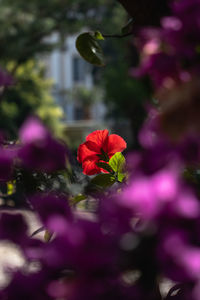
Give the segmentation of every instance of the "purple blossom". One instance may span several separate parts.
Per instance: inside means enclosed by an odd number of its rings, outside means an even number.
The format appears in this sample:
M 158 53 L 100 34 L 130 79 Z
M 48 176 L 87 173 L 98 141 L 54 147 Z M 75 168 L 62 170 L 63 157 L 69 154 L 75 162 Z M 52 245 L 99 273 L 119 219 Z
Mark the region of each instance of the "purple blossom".
M 46 290 L 47 289 L 48 279 L 47 280 L 48 276 L 45 272 L 38 272 L 26 274 L 26 272 L 16 272 L 13 277 L 8 287 L 7 287 L 0 293 L 1 299 L 10 300 L 24 299 L 37 300 L 52 300 L 53 298 L 49 296 Z
M 22 162 L 22 165 L 26 168 L 43 172 L 52 172 L 61 169 L 65 169 L 66 157 L 66 150 L 65 146 L 52 137 L 49 132 L 37 118 L 31 117 L 24 123 L 20 131 L 20 139 L 22 143 L 22 146 L 20 150 L 18 155 Z
M 6 72 L 4 70 L 0 69 L 0 86 L 9 86 L 14 84 L 14 80 L 12 76 Z
M 9 240 L 19 245 L 23 245 L 27 238 L 27 232 L 28 228 L 26 223 L 24 219 L 21 214 L 15 214 L 1 213 L 0 218 L 0 239 L 3 240 Z
M 16 151 L 15 150 L 10 148 L 6 148 L 0 147 L 0 181 L 7 181 L 12 179 L 13 173 L 13 169 L 14 159 L 16 155 Z
M 109 235 L 117 239 L 120 239 L 122 235 L 132 230 L 131 226 L 131 222 L 133 215 L 131 211 L 128 207 L 125 207 L 124 203 L 119 203 L 117 195 L 110 194 L 112 195 L 110 195 L 105 197 L 104 198 L 100 200 L 98 213 L 99 221 L 102 225 L 102 226 Z
M 33 196 L 30 200 L 30 202 L 33 207 L 37 212 L 43 224 L 48 228 L 55 231 L 55 230 L 59 232 L 59 229 L 62 230 L 63 225 L 65 229 L 66 223 L 67 221 L 71 220 L 72 216 L 71 210 L 70 210 L 67 198 L 66 197 L 62 195 L 50 194 L 40 194 Z
M 148 111 L 148 117 L 140 131 L 139 135 L 139 139 L 141 146 L 145 149 L 139 154 L 131 154 L 128 158 L 128 165 L 133 165 L 135 169 L 142 170 L 147 173 L 150 173 L 158 170 L 168 164 L 172 161 L 176 161 L 180 168 L 185 164 L 189 165 L 194 166 L 198 164 L 200 160 L 200 148 L 199 135 L 190 132 L 186 135 L 178 142 L 172 142 L 168 136 L 162 131 L 160 123 L 160 113 L 155 108 L 150 108 Z
M 169 55 L 167 53 L 157 52 L 159 53 L 152 54 L 149 58 L 148 60 L 145 60 L 140 68 L 136 70 L 133 70 L 132 74 L 137 76 L 141 76 L 148 75 L 151 79 L 155 85 L 155 86 L 159 88 L 162 85 L 169 87 L 173 86 L 176 81 L 179 81 L 180 73 L 179 67 L 175 56 Z
M 179 231 L 175 228 L 168 232 L 165 231 L 161 239 L 159 251 L 160 262 L 165 272 L 168 277 L 175 281 L 179 281 L 183 282 L 194 281 L 199 278 L 200 270 L 200 248 L 197 246 L 191 244 L 188 240 L 187 233 L 183 231 Z
M 113 300 L 117 299 L 121 300 L 125 299 L 129 300 L 133 299 L 133 297 L 139 294 L 132 288 L 123 286 L 120 281 L 115 278 L 108 278 L 105 280 L 100 280 L 96 281 L 93 277 L 87 278 L 88 277 L 83 277 L 76 280 L 67 280 L 64 282 L 53 281 L 49 284 L 48 289 L 48 293 L 56 299 L 61 298 L 61 299 L 78 300 L 95 299 L 99 300 L 104 299 L 109 299 Z M 143 300 L 146 298 L 138 298 L 137 299 Z
M 173 15 L 162 19 L 161 22 L 162 27 L 159 29 L 149 28 L 141 29 L 138 46 L 141 51 L 142 49 L 141 64 L 137 70 L 133 70 L 132 74 L 141 76 L 148 75 L 151 79 L 157 89 L 163 87 L 169 89 L 173 87 L 177 83 L 190 81 L 194 74 L 200 74 L 200 70 L 198 62 L 199 50 L 200 12 L 200 4 L 199 0 L 184 0 L 175 2 L 172 6 Z
M 124 189 L 123 194 L 119 198 L 120 203 L 126 206 L 134 212 L 132 213 L 137 215 L 143 219 L 149 219 L 154 218 L 165 209 L 166 205 L 170 203 L 175 201 L 179 190 L 178 175 L 175 169 L 170 169 L 165 169 L 155 173 L 156 174 L 151 176 L 141 175 L 137 176 L 137 178 L 134 178 L 127 188 Z

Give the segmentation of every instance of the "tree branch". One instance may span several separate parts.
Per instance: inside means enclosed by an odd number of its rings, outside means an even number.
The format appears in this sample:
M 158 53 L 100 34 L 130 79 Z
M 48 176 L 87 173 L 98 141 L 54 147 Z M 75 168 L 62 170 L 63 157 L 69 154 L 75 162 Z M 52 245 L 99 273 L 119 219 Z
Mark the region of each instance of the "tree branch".
M 133 34 L 132 30 L 131 32 L 129 32 L 125 34 L 103 34 L 101 35 L 105 38 L 122 38 L 127 37 L 133 35 Z
M 134 19 L 134 23 L 135 23 L 137 27 L 140 26 L 158 26 L 160 23 L 160 19 L 164 16 L 168 15 L 170 11 L 169 8 L 169 0 L 150 0 L 152 1 L 146 0 L 116 0 L 121 3 L 130 16 Z

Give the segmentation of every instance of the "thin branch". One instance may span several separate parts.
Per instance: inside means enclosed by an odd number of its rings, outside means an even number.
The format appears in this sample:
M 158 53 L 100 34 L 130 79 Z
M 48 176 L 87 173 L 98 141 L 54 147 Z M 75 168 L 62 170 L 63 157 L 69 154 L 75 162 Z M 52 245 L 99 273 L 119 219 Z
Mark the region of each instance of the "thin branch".
M 30 237 L 33 237 L 39 233 L 45 231 L 45 227 L 40 227 L 40 228 L 33 232 Z
M 112 34 L 114 35 L 110 34 L 111 35 L 107 34 L 103 34 L 101 35 L 105 38 L 123 38 L 133 35 L 133 32 L 132 31 L 124 34 Z
M 179 284 L 181 283 L 177 284 L 170 289 L 165 299 L 165 300 L 170 299 L 173 293 L 179 290 L 180 290 L 183 285 L 184 284 Z

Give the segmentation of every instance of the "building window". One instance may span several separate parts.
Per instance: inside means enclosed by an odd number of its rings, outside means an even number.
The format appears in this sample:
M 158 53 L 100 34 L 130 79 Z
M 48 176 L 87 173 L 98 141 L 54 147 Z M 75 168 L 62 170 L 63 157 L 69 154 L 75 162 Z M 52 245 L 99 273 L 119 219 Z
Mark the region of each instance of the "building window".
M 83 120 L 84 118 L 84 112 L 82 107 L 80 106 L 75 106 L 74 111 L 74 120 L 78 120 L 76 121 L 80 120 Z
M 87 70 L 86 69 L 86 62 L 81 58 L 77 57 L 73 57 L 73 81 L 76 82 L 83 82 L 85 77 L 85 74 Z

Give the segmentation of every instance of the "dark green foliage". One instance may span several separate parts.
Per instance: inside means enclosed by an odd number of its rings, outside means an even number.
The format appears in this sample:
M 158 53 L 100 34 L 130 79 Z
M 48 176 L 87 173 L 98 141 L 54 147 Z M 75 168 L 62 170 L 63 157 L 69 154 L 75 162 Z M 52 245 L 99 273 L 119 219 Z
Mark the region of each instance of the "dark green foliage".
M 91 183 L 98 186 L 105 188 L 113 185 L 116 181 L 114 176 L 110 174 L 100 174 L 98 175 L 91 180 Z
M 132 64 L 137 65 L 137 52 L 135 52 L 133 45 L 129 43 L 130 38 L 125 39 L 117 39 L 112 41 L 108 47 L 108 53 L 110 50 L 109 62 L 102 75 L 103 86 L 105 87 L 105 102 L 108 108 L 108 117 L 110 117 L 116 122 L 123 120 L 129 120 L 132 132 L 132 139 L 134 147 L 138 147 L 138 140 L 137 136 L 143 122 L 146 112 L 145 114 L 144 103 L 150 99 L 150 88 L 147 82 L 133 78 L 130 74 L 131 67 L 129 66 Z M 112 47 L 112 51 L 111 52 L 110 47 Z
M 98 43 L 94 33 L 88 32 L 87 32 L 78 36 L 77 40 L 76 41 L 76 47 L 79 52 L 79 53 L 85 60 L 94 65 L 101 67 L 105 65 L 104 61 L 104 57 L 103 52 L 99 44 Z

